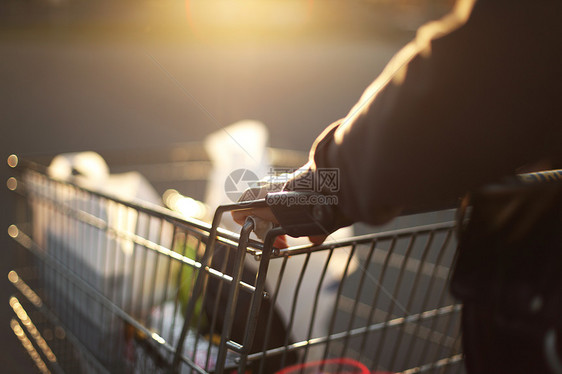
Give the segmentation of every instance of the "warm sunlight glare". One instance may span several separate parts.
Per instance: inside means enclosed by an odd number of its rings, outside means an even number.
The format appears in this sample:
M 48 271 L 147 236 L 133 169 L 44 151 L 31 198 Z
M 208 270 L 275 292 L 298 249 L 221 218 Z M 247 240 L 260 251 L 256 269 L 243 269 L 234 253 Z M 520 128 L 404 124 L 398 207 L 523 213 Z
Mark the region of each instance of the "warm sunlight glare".
M 240 0 L 236 1 L 224 0 L 185 0 L 186 19 L 190 27 L 197 37 L 205 39 L 209 38 L 227 41 L 237 41 L 247 39 L 259 39 L 267 38 L 268 34 L 277 33 L 281 31 L 290 32 L 303 26 L 309 19 L 312 8 L 313 1 L 279 0 L 266 1 L 254 0 Z

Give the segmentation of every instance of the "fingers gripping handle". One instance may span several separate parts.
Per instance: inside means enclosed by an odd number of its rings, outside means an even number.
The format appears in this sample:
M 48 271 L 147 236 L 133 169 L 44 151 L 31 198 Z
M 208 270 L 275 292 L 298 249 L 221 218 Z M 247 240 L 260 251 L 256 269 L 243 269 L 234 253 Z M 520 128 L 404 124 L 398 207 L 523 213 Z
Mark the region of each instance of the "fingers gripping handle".
M 282 227 L 289 236 L 295 237 L 321 235 L 327 235 L 339 228 L 336 224 L 336 216 L 334 206 L 329 204 L 323 199 L 323 195 L 312 192 L 283 191 L 283 192 L 268 193 L 265 199 L 267 204 L 270 208 Z
M 259 239 L 264 240 L 265 238 L 267 233 L 274 227 L 273 223 L 256 216 L 251 216 L 247 217 L 250 218 L 253 222 L 254 226 L 253 230 Z

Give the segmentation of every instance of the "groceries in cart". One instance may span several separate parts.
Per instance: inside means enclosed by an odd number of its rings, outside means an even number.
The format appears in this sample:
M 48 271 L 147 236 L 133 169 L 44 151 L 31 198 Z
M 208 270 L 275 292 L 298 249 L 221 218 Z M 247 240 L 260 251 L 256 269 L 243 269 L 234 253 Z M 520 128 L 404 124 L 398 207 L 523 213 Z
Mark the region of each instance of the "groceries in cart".
M 247 133 L 267 134 L 248 121 L 228 128 L 229 136 L 210 136 L 222 151 L 233 153 L 221 161 L 214 160 L 215 190 L 223 192 L 223 201 L 199 201 L 180 188 L 166 195 L 165 202 L 174 201 L 184 208 L 174 211 L 161 207 L 161 198 L 147 180 L 155 181 L 154 174 L 130 172 L 111 173 L 102 157 L 93 153 L 67 154 L 54 158 L 50 168 L 31 162 L 21 161 L 21 182 L 18 187 L 27 215 L 10 230 L 12 236 L 32 257 L 33 277 L 18 271 L 18 288 L 23 290 L 22 300 L 35 292 L 24 307 L 36 308 L 50 329 L 64 329 L 69 352 L 52 347 L 63 372 L 192 373 L 273 373 L 286 369 L 314 372 L 312 363 L 330 363 L 333 358 L 353 358 L 373 372 L 403 372 L 457 367 L 462 358 L 458 336 L 458 306 L 447 296 L 446 281 L 454 252 L 451 221 L 412 228 L 415 221 L 404 219 L 402 229 L 353 237 L 349 230 L 317 247 L 302 239 L 288 238 L 288 248 L 271 248 L 271 242 L 262 242 L 245 227 L 238 234 L 225 209 L 242 209 L 246 203 L 234 203 L 216 169 L 237 158 L 242 166 L 246 155 L 238 155 L 222 141 L 253 142 L 265 147 L 267 141 L 249 137 Z M 225 218 L 221 228 L 204 212 L 215 212 Z M 141 170 L 160 170 L 160 160 Z M 197 219 L 183 214 L 187 211 L 197 212 Z M 180 159 L 179 168 L 190 170 Z M 272 161 L 262 162 L 264 171 Z M 247 161 L 246 167 L 260 167 Z M 167 191 L 160 183 L 159 193 Z
M 218 206 L 237 201 L 246 189 L 255 185 L 261 180 L 274 177 L 266 151 L 268 136 L 267 129 L 264 124 L 256 121 L 241 121 L 209 135 L 205 141 L 205 147 L 213 163 L 213 170 L 209 180 L 206 202 L 213 212 Z M 346 267 L 348 252 L 345 248 L 332 254 L 330 264 L 326 270 L 323 269 L 329 254 L 325 251 L 312 254 L 308 260 L 303 256 L 292 256 L 285 265 L 280 261 L 271 261 L 267 279 L 267 290 L 274 290 L 283 265 L 284 269 L 283 283 L 277 292 L 277 300 L 275 305 L 286 327 L 291 319 L 291 313 L 301 317 L 293 320 L 290 332 L 293 341 L 306 340 L 309 328 L 309 317 L 313 309 L 315 288 L 306 289 L 299 293 L 298 300 L 293 301 L 295 289 L 304 272 L 305 279 L 300 280 L 301 284 L 317 285 L 324 270 L 323 281 L 313 328 L 312 336 L 322 336 L 327 333 L 328 320 L 334 305 L 337 287 Z M 258 179 L 239 186 L 237 191 L 224 190 L 233 171 L 240 169 L 250 170 Z M 336 232 L 328 239 L 334 241 L 353 236 L 353 227 L 347 227 Z M 220 224 L 232 231 L 239 231 L 240 226 L 234 222 L 230 215 L 226 215 Z M 292 247 L 309 244 L 308 239 L 287 237 L 287 244 Z M 256 272 L 259 263 L 255 261 L 246 261 L 248 271 Z M 351 262 L 351 267 L 347 271 L 351 274 L 356 268 L 356 262 Z M 296 310 L 292 310 L 292 305 L 296 303 Z M 310 357 L 314 359 L 314 354 L 310 352 Z M 308 271 L 303 272 L 304 265 Z
M 111 300 L 123 300 L 123 311 L 146 323 L 148 328 L 158 328 L 152 322 L 158 320 L 162 334 L 169 335 L 171 345 L 178 340 L 177 327 L 183 325 L 182 308 L 170 312 L 170 298 L 175 296 L 169 285 L 169 274 L 179 274 L 182 283 L 191 283 L 196 272 L 160 260 L 157 251 L 161 248 L 174 250 L 193 260 L 197 259 L 205 249 L 204 244 L 188 241 L 182 245 L 172 225 L 120 203 L 131 202 L 149 207 L 162 205 L 163 200 L 143 175 L 134 171 L 112 175 L 106 161 L 96 152 L 82 152 L 57 155 L 47 169 L 48 177 L 63 183 L 55 189 L 45 189 L 39 181 L 27 183 L 37 197 L 33 203 L 34 237 L 40 248 L 55 248 L 54 256 L 65 266 L 79 269 L 80 275 L 98 292 Z M 353 273 L 357 263 L 346 261 L 348 254 L 345 249 L 334 253 L 322 252 L 314 253 L 308 259 L 303 256 L 291 256 L 286 264 L 279 260 L 271 261 L 266 284 L 266 293 L 276 291 L 275 304 L 266 299 L 262 308 L 262 319 L 272 312 L 275 329 L 266 338 L 264 330 L 258 330 L 253 351 L 258 351 L 266 340 L 273 347 L 326 335 L 331 312 L 335 304 L 336 290 L 344 272 Z M 212 217 L 204 216 L 200 212 L 213 212 L 218 206 L 232 203 L 232 191 L 225 191 L 225 182 L 234 169 L 249 169 L 260 178 L 268 176 L 272 171 L 267 154 L 267 128 L 257 121 L 242 121 L 208 136 L 204 144 L 213 165 L 204 203 L 169 191 L 164 201 L 187 199 L 196 209 L 189 210 L 198 218 L 210 221 Z M 73 293 L 56 281 L 52 274 L 44 272 L 45 283 L 57 288 L 66 302 L 58 305 L 70 305 L 81 315 L 91 315 L 92 329 L 100 332 L 93 344 L 100 347 L 106 337 L 115 337 L 115 329 L 124 328 L 119 320 L 109 316 L 100 305 L 85 299 L 73 300 Z M 197 307 L 209 322 L 215 309 L 226 301 L 227 293 L 219 290 L 224 287 L 222 281 L 210 278 L 206 291 L 219 299 L 208 297 Z M 62 212 L 68 208 L 81 217 L 68 223 L 66 219 L 53 220 L 49 212 L 51 206 L 44 203 L 44 199 L 50 200 Z M 251 283 L 257 274 L 259 262 L 252 258 L 245 262 L 243 279 Z M 218 245 L 212 267 L 220 267 L 219 260 L 223 257 L 227 258 L 227 268 L 232 268 L 233 253 Z M 185 309 L 189 298 L 189 288 L 180 286 L 175 294 Z M 240 296 L 237 312 L 241 319 L 250 302 L 249 294 Z M 225 215 L 220 226 L 233 232 L 239 229 L 229 215 Z M 215 317 L 218 330 L 206 338 L 209 346 L 221 333 L 220 326 L 223 314 Z M 231 333 L 233 339 L 241 340 L 245 333 L 243 324 L 236 324 Z M 334 239 L 352 237 L 352 228 L 346 228 L 334 234 Z M 297 299 L 293 301 L 298 284 L 315 285 L 322 282 L 321 289 L 303 287 Z M 289 246 L 306 245 L 306 240 L 289 238 Z M 322 358 L 313 346 L 308 353 L 309 360 Z M 290 354 L 283 364 L 296 363 L 297 356 Z M 190 344 L 185 344 L 186 355 L 191 355 Z M 199 351 L 207 353 L 208 347 L 203 345 Z M 269 369 L 280 368 L 278 363 Z M 73 184 L 85 190 L 76 190 Z M 205 363 L 214 367 L 211 360 Z M 143 250 L 143 246 L 154 250 Z M 269 364 L 277 359 L 269 359 Z
M 56 200 L 61 207 L 75 207 L 78 214 L 85 214 L 85 221 L 91 218 L 92 222 L 77 222 L 71 226 L 64 222 L 38 222 L 35 226 L 35 237 L 39 238 L 39 245 L 44 239 L 59 243 L 55 246 L 62 251 L 58 255 L 66 266 L 77 261 L 84 273 L 84 277 L 91 280 L 102 293 L 124 293 L 124 297 L 131 300 L 127 311 L 145 318 L 151 305 L 146 294 L 151 288 L 148 283 L 154 286 L 153 294 L 156 300 L 162 299 L 167 280 L 162 277 L 150 279 L 139 272 L 158 272 L 156 256 L 149 253 L 145 259 L 140 251 L 135 251 L 135 237 L 140 229 L 148 241 L 155 241 L 157 236 L 161 237 L 165 243 L 171 244 L 173 232 L 170 225 L 160 224 L 130 208 L 104 199 L 96 200 L 87 195 L 65 193 L 65 189 L 63 185 L 51 198 Z M 57 155 L 52 161 L 47 170 L 48 175 L 54 179 L 74 183 L 79 186 L 122 200 L 152 205 L 161 205 L 161 198 L 146 178 L 138 172 L 133 171 L 117 174 L 111 174 L 105 160 L 96 152 L 80 152 Z M 106 225 L 111 235 L 102 237 L 96 223 Z M 110 247 L 112 259 L 101 259 L 102 247 Z M 44 216 L 40 210 L 46 208 L 39 203 L 34 206 L 37 211 L 34 217 L 39 220 Z
M 312 254 L 310 260 L 302 256 L 293 256 L 285 263 L 279 260 L 271 261 L 266 282 L 266 292 L 276 291 L 274 305 L 269 299 L 265 299 L 262 304 L 258 325 L 265 325 L 270 312 L 273 320 L 273 328 L 266 337 L 266 330 L 259 327 L 250 352 L 259 352 L 265 343 L 272 348 L 286 345 L 298 341 L 306 340 L 308 335 L 319 337 L 327 334 L 329 316 L 335 304 L 336 290 L 345 268 L 349 274 L 356 268 L 356 264 L 346 265 L 345 257 L 349 256 L 345 251 L 330 254 L 326 251 Z M 213 165 L 208 184 L 205 204 L 207 211 L 214 212 L 218 206 L 232 203 L 249 184 L 243 185 L 239 191 L 228 190 L 228 182 L 233 170 L 250 170 L 257 178 L 267 176 L 271 171 L 266 150 L 267 140 L 267 131 L 264 125 L 255 121 L 242 121 L 210 135 L 204 143 Z M 210 278 L 207 284 L 207 298 L 199 306 L 208 320 L 213 319 L 213 311 L 227 303 L 228 293 L 220 289 L 227 288 L 222 281 Z M 233 272 L 234 252 L 223 246 L 218 245 L 211 263 L 211 268 L 223 268 L 228 275 Z M 242 280 L 251 284 L 256 277 L 258 270 L 259 262 L 251 258 L 244 264 Z M 251 302 L 251 294 L 241 293 L 235 313 L 237 319 L 244 319 Z M 231 332 L 231 338 L 236 341 L 242 341 L 245 333 L 245 323 L 236 323 Z M 275 356 L 267 360 L 266 373 L 281 367 L 280 356 Z M 228 214 L 221 221 L 221 227 L 235 231 L 239 229 Z M 324 284 L 319 291 L 314 287 L 303 289 L 294 301 L 295 291 L 300 283 L 314 285 L 320 283 Z M 221 309 L 215 317 L 219 334 L 225 315 L 225 311 Z M 347 227 L 334 235 L 342 238 L 352 236 L 352 229 Z M 311 359 L 319 358 L 320 351 L 312 347 L 307 355 Z M 306 240 L 290 238 L 289 245 L 294 246 L 306 244 Z M 287 356 L 285 365 L 296 361 L 297 357 L 293 352 Z M 327 269 L 328 256 L 333 257 Z M 258 180 L 250 180 L 245 183 L 255 183 Z M 186 198 L 175 195 L 177 200 Z M 310 332 L 310 320 L 314 321 Z M 315 298 L 317 291 L 321 294 Z

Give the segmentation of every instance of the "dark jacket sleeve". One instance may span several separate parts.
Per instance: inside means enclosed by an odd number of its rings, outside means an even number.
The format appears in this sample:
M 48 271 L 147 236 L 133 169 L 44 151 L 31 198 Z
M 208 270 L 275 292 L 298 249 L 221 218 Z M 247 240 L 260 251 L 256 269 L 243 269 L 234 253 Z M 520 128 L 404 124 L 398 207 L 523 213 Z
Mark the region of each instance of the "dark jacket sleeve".
M 346 117 L 326 129 L 315 142 L 311 152 L 311 169 L 313 173 L 323 168 L 339 169 L 338 214 L 343 217 L 342 222 L 361 221 L 373 224 L 383 223 L 397 214 L 399 208 L 416 211 L 454 206 L 456 199 L 469 190 L 514 172 L 519 166 L 545 159 L 556 161 L 560 158 L 561 149 L 560 40 L 560 1 L 482 1 L 473 5 L 471 1 L 459 1 L 451 15 L 420 28 L 415 39 L 396 55 L 383 72 L 368 88 Z

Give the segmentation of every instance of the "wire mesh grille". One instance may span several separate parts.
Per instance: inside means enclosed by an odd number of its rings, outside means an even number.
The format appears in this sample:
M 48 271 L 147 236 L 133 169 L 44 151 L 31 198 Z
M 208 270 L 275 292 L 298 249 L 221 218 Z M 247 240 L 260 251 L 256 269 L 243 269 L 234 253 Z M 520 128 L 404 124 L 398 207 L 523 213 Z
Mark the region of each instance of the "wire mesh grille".
M 277 302 L 282 299 L 291 304 L 287 318 L 289 326 L 299 325 L 291 330 L 302 333 L 283 346 L 267 351 L 268 355 L 279 355 L 285 364 L 289 364 L 288 352 L 297 352 L 297 361 L 312 361 L 340 357 L 354 358 L 368 366 L 372 371 L 399 372 L 418 372 L 423 371 L 442 372 L 445 367 L 460 362 L 459 317 L 460 308 L 449 295 L 447 286 L 449 269 L 454 259 L 455 245 L 451 223 L 446 223 L 375 235 L 359 241 L 327 245 L 313 252 L 303 249 L 286 251 L 285 256 L 271 261 L 281 263 L 270 267 L 269 279 L 277 278 L 272 298 Z M 259 361 L 261 355 L 257 354 L 250 357 Z
M 351 358 L 363 363 L 373 372 L 423 372 L 446 373 L 462 372 L 459 332 L 459 306 L 449 296 L 447 286 L 449 269 L 454 260 L 455 244 L 452 223 L 413 227 L 335 242 L 315 247 L 296 247 L 280 252 L 269 261 L 267 272 L 259 269 L 263 261 L 256 249 L 248 250 L 236 264 L 238 236 L 219 235 L 216 246 L 208 247 L 211 227 L 182 220 L 167 212 L 128 202 L 67 183 L 53 180 L 38 171 L 28 170 L 20 182 L 26 191 L 27 215 L 12 236 L 31 253 L 28 270 L 20 275 L 41 301 L 40 306 L 28 299 L 28 307 L 36 309 L 50 329 L 65 328 L 66 344 L 51 347 L 58 360 L 55 369 L 64 372 L 169 372 L 183 325 L 188 327 L 181 353 L 180 373 L 214 373 L 221 347 L 229 348 L 223 357 L 226 371 L 237 368 L 242 357 L 248 359 L 248 370 L 254 373 L 272 373 L 281 368 L 299 363 L 341 357 Z M 261 306 L 256 320 L 247 320 L 255 302 Z M 239 295 L 233 304 L 228 304 L 235 287 L 239 288 Z M 249 329 L 256 327 L 253 341 L 245 341 Z M 224 324 L 230 311 L 235 321 L 230 328 Z M 265 283 L 265 295 L 256 295 L 260 282 Z M 242 282 L 233 286 L 237 274 Z

